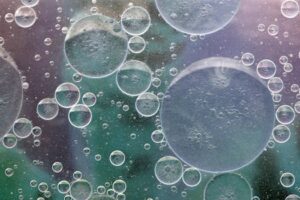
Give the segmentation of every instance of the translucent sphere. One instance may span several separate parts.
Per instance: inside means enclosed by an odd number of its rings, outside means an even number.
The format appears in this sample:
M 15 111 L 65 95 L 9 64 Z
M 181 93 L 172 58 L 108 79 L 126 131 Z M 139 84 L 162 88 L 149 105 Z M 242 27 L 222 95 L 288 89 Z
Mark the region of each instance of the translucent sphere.
M 136 54 L 140 53 L 144 51 L 146 47 L 146 42 L 142 37 L 138 36 L 134 36 L 130 38 L 128 42 L 128 48 L 131 52 Z
M 295 0 L 284 0 L 281 5 L 281 12 L 284 17 L 289 18 L 294 18 L 298 16 L 299 12 L 299 5 L 297 1 Z
M 14 134 L 8 133 L 4 135 L 2 139 L 2 143 L 5 148 L 10 149 L 14 148 L 17 144 L 17 138 Z
M 125 155 L 122 151 L 118 150 L 114 150 L 116 151 L 111 152 L 109 159 L 111 164 L 114 166 L 121 166 L 125 163 L 125 159 L 126 159 Z
M 147 10 L 142 7 L 138 6 L 131 6 L 125 10 L 121 16 L 121 23 L 124 30 L 124 31 L 130 35 L 141 35 L 145 33 L 149 28 L 151 24 L 151 19 L 149 14 Z
M 281 78 L 279 77 L 273 77 L 269 79 L 268 82 L 268 88 L 270 91 L 270 92 L 274 93 L 278 93 L 282 91 L 284 87 L 284 84 Z
M 164 135 L 162 131 L 160 130 L 156 130 L 152 132 L 151 137 L 151 138 L 154 143 L 161 143 L 163 141 L 164 137 Z
M 33 7 L 37 5 L 39 2 L 39 0 L 21 0 L 22 4 L 29 7 Z
M 248 68 L 246 68 L 238 61 L 227 58 L 209 58 L 197 62 L 188 67 L 176 76 L 165 93 L 162 103 L 160 114 L 161 123 L 166 140 L 171 148 L 178 158 L 190 165 L 203 171 L 214 172 L 226 172 L 235 170 L 243 167 L 254 161 L 264 150 L 271 136 L 274 125 L 274 108 L 272 96 L 263 81 L 252 71 Z
M 36 111 L 39 117 L 45 120 L 51 120 L 55 118 L 58 114 L 59 110 L 59 107 L 55 99 L 51 98 L 46 98 L 44 99 L 43 99 L 38 103 Z
M 187 168 L 184 172 L 182 178 L 183 181 L 185 185 L 189 186 L 190 187 L 194 187 L 200 184 L 202 176 L 201 177 L 201 173 L 198 169 L 191 167 L 192 168 Z
M 83 128 L 89 125 L 92 120 L 92 113 L 90 109 L 85 105 L 81 104 L 78 104 L 74 106 L 69 110 L 69 112 L 68 116 L 70 124 L 77 128 Z
M 97 101 L 97 98 L 95 94 L 91 92 L 88 92 L 84 94 L 82 98 L 83 103 L 89 107 L 91 107 L 95 105 Z
M 167 23 L 178 31 L 192 35 L 205 35 L 216 32 L 226 26 L 232 19 L 238 11 L 240 2 L 240 0 L 235 0 L 227 1 L 221 0 L 211 1 L 199 0 L 201 1 L 189 0 L 155 0 L 159 12 L 163 18 Z
M 135 106 L 136 110 L 141 116 L 146 117 L 151 117 L 155 115 L 159 110 L 160 106 L 160 102 L 158 97 L 155 94 L 147 92 L 138 96 L 137 100 L 136 98 Z
M 92 195 L 92 186 L 88 181 L 83 179 L 80 179 L 73 182 L 72 183 L 70 189 L 70 193 L 71 197 L 75 200 L 85 200 L 89 199 Z
M 274 127 L 273 132 L 273 139 L 278 143 L 283 143 L 287 142 L 290 138 L 291 133 L 289 128 L 287 126 L 283 125 L 276 125 L 278 126 Z
M 117 73 L 116 80 L 118 88 L 125 94 L 131 96 L 137 96 L 142 93 L 146 91 L 150 88 L 151 84 L 152 76 L 152 72 L 150 68 L 143 62 L 136 60 L 130 60 L 123 64 L 122 66 Z
M 260 61 L 257 66 L 257 70 L 256 70 L 259 77 L 263 79 L 269 79 L 271 78 L 276 74 L 277 68 L 274 62 L 270 60 L 266 59 L 265 59 L 261 61 Z
M 64 180 L 60 181 L 57 185 L 57 188 L 60 193 L 63 194 L 67 194 L 70 190 L 70 183 L 68 182 L 69 181 Z
M 21 6 L 23 7 L 19 7 L 15 12 L 15 21 L 18 26 L 24 28 L 28 28 L 32 26 L 33 26 L 37 19 L 37 16 L 35 10 L 33 8 L 26 6 Z
M 64 108 L 69 108 L 75 105 L 79 102 L 80 98 L 80 91 L 78 87 L 72 83 L 67 82 L 59 85 L 56 89 L 55 94 L 55 98 L 57 102 L 59 105 L 60 106 Z
M 300 101 L 297 101 L 294 106 L 294 109 L 296 113 L 300 114 Z
M 243 65 L 248 66 L 252 66 L 254 64 L 255 60 L 255 56 L 251 53 L 244 53 L 242 56 L 241 60 L 243 64 Z
M 289 195 L 284 199 L 287 200 L 300 200 L 300 196 L 299 196 L 295 194 L 291 194 Z
M 55 173 L 59 173 L 63 170 L 63 166 L 61 162 L 54 162 L 52 165 L 52 171 Z
M 79 73 L 84 76 L 91 78 L 102 78 L 112 74 L 120 67 L 127 57 L 127 47 L 128 43 L 127 36 L 123 31 L 120 24 L 113 19 L 102 15 L 93 15 L 84 18 L 76 22 L 69 30 L 65 40 L 65 53 L 72 67 Z
M 156 177 L 159 182 L 165 185 L 173 185 L 177 183 L 182 177 L 183 173 L 183 167 L 181 161 L 180 162 L 177 158 L 170 156 L 166 156 L 164 157 L 163 157 L 156 162 L 154 170 L 155 174 Z
M 13 129 L 14 134 L 19 138 L 26 138 L 30 136 L 32 128 L 33 128 L 31 121 L 25 118 L 20 118 L 18 119 L 14 122 Z
M 295 183 L 295 177 L 292 173 L 286 172 L 288 173 L 283 173 L 280 178 L 280 182 L 283 187 L 288 188 L 292 187 Z
M 294 121 L 295 117 L 295 113 L 292 107 L 288 105 L 283 105 L 279 107 L 278 108 L 276 112 L 276 118 L 279 123 L 286 125 L 290 124 Z
M 112 187 L 115 192 L 119 194 L 122 193 L 124 193 L 126 190 L 127 186 L 125 181 L 121 180 L 117 180 L 113 182 L 113 186 Z

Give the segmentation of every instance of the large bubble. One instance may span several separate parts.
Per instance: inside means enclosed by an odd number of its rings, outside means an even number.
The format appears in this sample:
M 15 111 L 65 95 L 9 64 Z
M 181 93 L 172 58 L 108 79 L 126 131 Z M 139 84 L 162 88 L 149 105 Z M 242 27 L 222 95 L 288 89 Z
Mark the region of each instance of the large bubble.
M 252 162 L 255 158 L 261 154 L 270 138 L 274 124 L 274 106 L 272 101 L 272 97 L 265 84 L 252 72 L 234 60 L 226 58 L 209 58 L 204 60 L 196 62 L 179 74 L 171 84 L 165 94 L 161 109 L 161 115 L 162 125 L 168 144 L 177 156 L 190 165 L 205 171 L 214 172 L 223 172 L 236 170 Z
M 109 75 L 115 72 L 125 60 L 127 56 L 127 45 L 128 41 L 125 32 L 123 32 L 120 24 L 113 19 L 102 15 L 92 15 L 84 18 L 76 22 L 69 30 L 65 40 L 65 53 L 72 67 L 79 73 L 84 76 L 92 78 L 101 78 Z
M 237 12 L 240 4 L 240 0 L 229 0 L 231 1 L 217 0 L 213 1 L 209 0 L 156 0 L 156 5 L 160 13 L 165 21 L 171 26 L 181 32 L 189 34 L 194 34 L 203 35 L 212 33 L 217 31 L 223 28 L 230 22 Z

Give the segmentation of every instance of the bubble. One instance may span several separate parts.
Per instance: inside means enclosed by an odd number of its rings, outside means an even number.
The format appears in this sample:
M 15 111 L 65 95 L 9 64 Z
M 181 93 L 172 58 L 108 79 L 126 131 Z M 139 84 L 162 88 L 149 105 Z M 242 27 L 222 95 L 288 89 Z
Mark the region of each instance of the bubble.
M 10 56 L 0 47 L 0 78 L 1 82 L 0 87 L 0 114 L 1 118 L 0 129 L 0 137 L 6 134 L 11 128 L 16 119 L 19 115 L 21 109 L 23 97 L 22 83 L 20 74 L 14 62 Z
M 73 178 L 76 180 L 78 180 L 82 178 L 82 172 L 80 171 L 75 171 L 73 174 Z
M 83 103 L 87 106 L 90 107 L 94 106 L 96 104 L 97 100 L 97 98 L 95 94 L 91 92 L 88 92 L 84 94 L 82 98 Z
M 156 162 L 154 170 L 155 171 L 155 175 L 158 181 L 163 184 L 166 185 L 173 185 L 177 183 L 182 177 L 183 173 L 183 168 L 182 164 L 177 158 L 170 156 L 166 156 L 161 158 Z
M 22 4 L 29 7 L 33 7 L 37 5 L 39 2 L 39 0 L 21 0 Z
M 272 24 L 268 26 L 268 33 L 270 36 L 274 36 L 278 35 L 279 31 L 279 26 L 274 24 Z
M 31 121 L 25 118 L 20 118 L 18 119 L 14 122 L 13 129 L 14 134 L 19 138 L 21 138 L 21 139 L 29 137 L 31 133 L 32 127 L 33 127 Z
M 6 168 L 5 171 L 5 175 L 8 177 L 10 177 L 14 175 L 14 170 L 11 168 Z
M 269 79 L 268 82 L 268 89 L 273 93 L 278 93 L 282 91 L 284 86 L 284 84 L 281 78 L 279 77 L 273 77 Z
M 243 65 L 248 66 L 252 66 L 254 64 L 255 60 L 255 56 L 251 53 L 244 53 L 242 56 L 241 60 L 243 64 Z
M 124 194 L 117 194 L 116 199 L 117 200 L 126 200 L 126 195 Z
M 283 187 L 288 188 L 292 187 L 295 183 L 295 177 L 292 173 L 286 172 L 287 173 L 283 173 L 280 178 L 280 182 Z
M 293 71 L 293 65 L 290 63 L 285 63 L 283 67 L 283 68 L 285 72 L 289 73 Z
M 8 133 L 4 135 L 2 139 L 2 143 L 5 148 L 10 149 L 14 148 L 17 144 L 17 138 L 14 134 Z
M 238 11 L 240 2 L 240 0 L 236 0 L 226 1 L 222 0 L 210 1 L 178 0 L 156 0 L 156 5 L 160 13 L 163 18 L 167 23 L 178 31 L 192 35 L 205 35 L 216 32 L 226 26 L 233 18 Z
M 152 73 L 151 69 L 143 62 L 136 60 L 131 60 L 124 63 L 117 73 L 116 80 L 119 89 L 125 94 L 131 96 L 137 96 L 142 93 L 146 91 L 150 88 L 151 85 Z
M 111 164 L 114 166 L 120 166 L 124 164 L 125 163 L 125 159 L 126 159 L 125 155 L 122 151 L 118 150 L 114 150 L 116 151 L 113 151 L 110 155 L 109 159 Z
M 60 106 L 64 108 L 69 108 L 75 105 L 79 102 L 80 98 L 80 92 L 78 87 L 71 83 L 67 82 L 59 85 L 56 89 L 55 94 L 55 98 L 57 102 L 59 105 Z
M 151 20 L 150 16 L 147 10 L 142 7 L 138 6 L 131 6 L 125 10 L 121 16 L 121 23 L 124 30 L 124 31 L 130 35 L 141 35 L 145 33 L 150 28 Z
M 22 28 L 28 28 L 32 26 L 33 26 L 37 19 L 36 13 L 34 9 L 30 7 L 26 6 L 20 6 L 16 11 L 14 17 L 15 15 L 15 21 L 18 26 Z
M 160 104 L 160 102 L 157 96 L 154 94 L 147 92 L 138 96 L 137 100 L 136 98 L 135 106 L 136 110 L 141 116 L 146 117 L 151 117 L 155 115 L 159 110 Z
M 142 37 L 138 36 L 134 36 L 130 38 L 128 42 L 128 49 L 133 53 L 138 54 L 144 51 L 146 47 L 146 42 Z
M 51 46 L 52 44 L 52 39 L 50 38 L 45 38 L 44 40 L 44 44 L 47 46 Z
M 91 198 L 90 200 L 117 200 L 112 196 L 106 195 L 94 194 Z
M 52 171 L 55 173 L 59 173 L 63 170 L 63 166 L 61 162 L 54 162 L 52 165 Z
M 70 190 L 70 183 L 68 181 L 64 180 L 63 180 L 59 182 L 57 186 L 58 191 L 62 194 L 67 194 Z
M 294 194 L 292 194 L 288 195 L 285 199 L 286 200 L 300 200 L 300 197 L 298 195 Z
M 71 197 L 75 200 L 85 200 L 89 199 L 92 195 L 92 187 L 90 183 L 86 180 L 82 179 L 78 180 L 77 180 L 73 182 L 72 183 L 70 189 L 70 193 Z
M 222 174 L 216 176 L 209 181 L 205 188 L 204 195 L 204 200 L 213 200 L 211 199 L 218 200 L 228 199 L 251 200 L 252 198 L 252 192 L 251 187 L 247 181 L 247 180 L 240 176 L 241 175 L 233 174 Z
M 300 112 L 300 101 L 297 101 L 294 106 L 294 108 L 295 112 L 299 114 Z
M 262 60 L 258 63 L 256 73 L 257 71 L 258 76 L 263 79 L 269 79 L 271 78 L 276 74 L 277 68 L 274 62 L 268 59 L 263 59 L 265 60 Z
M 53 98 L 47 98 L 43 99 L 38 103 L 36 111 L 39 117 L 45 120 L 51 120 L 57 117 L 59 111 L 59 107 L 55 99 Z
M 69 110 L 68 119 L 69 117 L 69 121 L 74 127 L 79 128 L 83 128 L 89 125 L 92 120 L 92 113 L 90 109 L 85 105 L 81 104 L 78 104 L 74 106 Z
M 112 187 L 115 192 L 119 194 L 123 193 L 125 192 L 127 187 L 126 182 L 125 182 L 122 180 L 118 180 L 114 181 L 114 182 Z
M 160 130 L 156 130 L 152 132 L 151 137 L 151 138 L 154 143 L 161 143 L 163 141 L 164 137 L 164 135 L 162 131 Z
M 32 133 L 34 137 L 39 137 L 42 133 L 42 129 L 38 126 L 36 126 L 32 128 Z
M 48 189 L 48 184 L 44 182 L 40 182 L 42 183 L 39 183 L 38 188 L 39 191 L 43 193 L 47 191 Z
M 281 7 L 281 12 L 284 17 L 289 18 L 294 18 L 298 16 L 299 12 L 299 5 L 297 1 L 293 0 L 286 0 L 282 2 Z
M 249 164 L 259 156 L 265 148 L 271 136 L 274 124 L 274 107 L 272 97 L 265 84 L 248 68 L 241 66 L 240 61 L 233 60 L 228 58 L 210 58 L 199 61 L 186 68 L 172 81 L 164 96 L 160 113 L 161 115 L 160 119 L 165 137 L 171 149 L 181 160 L 190 165 L 203 171 L 214 172 L 221 172 L 232 171 L 243 167 Z
M 6 13 L 5 16 L 5 21 L 8 23 L 12 23 L 15 19 L 13 14 L 11 13 Z
M 194 187 L 200 184 L 202 176 L 201 175 L 200 171 L 198 169 L 191 167 L 185 170 L 183 174 L 182 179 L 185 185 L 189 186 L 190 187 Z
M 127 46 L 128 42 L 126 34 L 122 31 L 118 22 L 111 18 L 101 15 L 91 15 L 93 16 L 86 17 L 76 22 L 69 30 L 65 40 L 65 53 L 72 67 L 79 73 L 84 76 L 92 78 L 102 78 L 112 74 L 120 67 L 127 57 Z
M 274 127 L 273 132 L 273 136 L 274 140 L 278 143 L 283 143 L 287 142 L 290 138 L 291 133 L 289 128 L 287 126 L 283 125 L 276 125 L 278 126 Z
M 287 63 L 288 61 L 288 57 L 283 55 L 284 56 L 280 56 L 279 60 L 280 64 L 284 64 L 283 65 Z
M 292 107 L 288 105 L 283 105 L 279 107 L 278 108 L 276 112 L 276 118 L 279 123 L 286 125 L 290 124 L 294 121 L 295 117 L 295 113 Z

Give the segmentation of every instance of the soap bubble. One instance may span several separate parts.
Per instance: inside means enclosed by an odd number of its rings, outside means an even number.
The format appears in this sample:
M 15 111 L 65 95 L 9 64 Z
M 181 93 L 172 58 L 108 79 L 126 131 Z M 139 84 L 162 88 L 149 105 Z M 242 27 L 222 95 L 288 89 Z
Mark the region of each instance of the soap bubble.
M 188 187 L 193 187 L 198 186 L 201 181 L 201 177 L 202 179 L 201 173 L 198 169 L 191 167 L 185 170 L 183 174 L 182 179 L 185 185 L 190 186 Z
M 122 180 L 118 180 L 114 181 L 114 182 L 112 187 L 115 192 L 119 194 L 122 193 L 124 193 L 125 192 L 127 187 L 126 182 L 125 182 Z
M 37 108 L 36 110 L 39 117 L 45 120 L 51 120 L 55 118 L 58 114 L 59 110 L 59 107 L 55 99 L 51 98 L 47 98 L 43 99 L 38 103 Z
M 268 89 L 273 93 L 278 93 L 282 91 L 284 87 L 284 84 L 281 78 L 279 77 L 273 77 L 269 79 L 268 82 Z
M 30 7 L 26 6 L 22 6 L 18 8 L 15 13 L 15 21 L 17 25 L 23 28 L 28 28 L 32 26 L 33 26 L 37 19 L 36 13 L 34 9 Z
M 91 92 L 88 92 L 84 94 L 82 98 L 83 103 L 89 107 L 91 107 L 95 105 L 97 101 L 97 98 L 95 94 Z
M 55 94 L 55 98 L 57 102 L 61 107 L 65 108 L 69 108 L 75 105 L 79 102 L 80 98 L 80 91 L 78 87 L 72 83 L 67 82 L 59 85 L 56 89 Z
M 114 166 L 120 166 L 124 164 L 125 162 L 126 157 L 124 153 L 123 152 L 119 150 L 114 150 L 116 151 L 111 152 L 109 159 L 111 164 Z
M 25 118 L 20 118 L 18 119 L 14 122 L 13 129 L 14 134 L 19 138 L 21 138 L 21 139 L 29 137 L 31 133 L 31 131 L 33 127 L 31 121 Z
M 251 53 L 244 53 L 242 56 L 241 60 L 243 64 L 244 65 L 246 66 L 250 66 L 254 64 L 255 60 L 255 56 Z
M 61 162 L 54 162 L 52 165 L 52 171 L 55 173 L 59 173 L 63 170 L 63 166 Z
M 39 0 L 21 0 L 22 4 L 29 7 L 33 7 L 37 5 L 39 2 Z
M 85 105 L 81 104 L 78 104 L 74 106 L 69 110 L 69 112 L 68 116 L 70 124 L 77 128 L 83 128 L 89 125 L 92 120 L 92 113 L 90 109 Z
M 137 100 L 136 98 L 135 106 L 136 110 L 141 116 L 146 117 L 152 117 L 159 111 L 160 103 L 159 99 L 155 94 L 147 92 L 138 96 Z
M 80 179 L 73 182 L 72 183 L 70 189 L 70 194 L 74 200 L 85 200 L 89 199 L 92 195 L 92 186 L 88 181 L 83 179 Z
M 70 183 L 68 181 L 64 180 L 60 181 L 57 185 L 57 188 L 59 192 L 63 194 L 67 194 L 70 190 Z
M 289 128 L 287 126 L 283 125 L 276 125 L 278 126 L 274 127 L 273 132 L 273 136 L 274 140 L 278 143 L 283 143 L 287 142 L 290 138 L 291 133 Z
M 14 148 L 17 144 L 17 138 L 14 134 L 8 133 L 4 135 L 2 139 L 2 143 L 5 148 L 10 149 Z
M 288 105 L 283 105 L 279 107 L 278 108 L 276 111 L 276 117 L 277 121 L 281 123 L 282 124 L 286 125 L 290 124 L 294 121 L 295 117 L 295 113 L 292 107 Z
M 130 38 L 128 42 L 128 49 L 133 53 L 137 54 L 143 52 L 146 47 L 146 42 L 142 37 L 138 36 L 134 36 Z

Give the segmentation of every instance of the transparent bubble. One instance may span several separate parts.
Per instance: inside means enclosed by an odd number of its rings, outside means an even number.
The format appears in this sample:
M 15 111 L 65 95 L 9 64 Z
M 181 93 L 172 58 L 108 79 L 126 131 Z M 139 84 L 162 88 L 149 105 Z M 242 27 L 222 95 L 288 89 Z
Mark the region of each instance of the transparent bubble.
M 131 96 L 137 96 L 142 93 L 148 90 L 149 89 L 151 85 L 152 73 L 151 69 L 143 62 L 136 60 L 130 60 L 123 64 L 122 66 L 117 73 L 116 81 L 119 89 L 125 94 Z
M 167 23 L 178 31 L 192 35 L 205 35 L 216 32 L 226 26 L 232 19 L 238 11 L 240 2 L 240 0 L 236 0 L 226 1 L 222 0 L 212 1 L 205 1 L 183 0 L 175 0 L 171 1 L 167 0 L 156 0 L 156 5 L 160 13 L 163 18 Z
M 281 78 L 279 77 L 273 77 L 269 79 L 268 82 L 268 88 L 270 91 L 270 92 L 274 93 L 278 93 L 282 91 L 284 86 L 284 84 Z
M 2 139 L 2 143 L 5 148 L 9 149 L 14 148 L 17 144 L 17 138 L 14 134 L 8 133 L 4 135 Z
M 59 192 L 63 194 L 67 194 L 70 190 L 70 183 L 68 181 L 64 180 L 60 181 L 57 185 L 57 188 Z
M 128 42 L 128 49 L 133 53 L 138 54 L 144 51 L 146 47 L 146 42 L 143 37 L 138 36 L 134 36 L 130 38 Z
M 300 112 L 300 101 L 297 101 L 294 106 L 294 108 L 295 112 L 299 114 Z
M 289 73 L 293 71 L 293 65 L 290 63 L 285 63 L 283 67 L 283 68 L 285 72 Z
M 286 125 L 290 124 L 294 121 L 295 117 L 295 113 L 292 107 L 288 105 L 283 105 L 279 107 L 278 108 L 276 112 L 276 117 L 277 121 L 281 123 L 282 124 Z
M 101 194 L 105 194 L 106 190 L 105 186 L 101 185 L 102 186 L 98 186 L 97 189 L 97 193 Z
M 124 31 L 130 35 L 141 35 L 145 33 L 149 28 L 151 24 L 151 19 L 149 14 L 147 10 L 142 7 L 138 6 L 131 6 L 124 11 L 121 17 L 121 23 L 124 30 Z
M 300 200 L 300 196 L 299 196 L 295 194 L 291 194 L 289 195 L 284 199 L 287 200 Z
M 280 182 L 283 187 L 288 188 L 292 187 L 295 183 L 295 177 L 292 173 L 286 172 L 287 173 L 283 173 L 280 178 Z
M 276 125 L 278 126 L 274 127 L 273 132 L 273 139 L 278 143 L 283 143 L 287 142 L 290 138 L 291 133 L 289 128 L 287 126 L 283 125 Z
M 136 110 L 141 116 L 146 117 L 151 117 L 155 115 L 159 110 L 160 104 L 160 102 L 158 98 L 155 94 L 147 92 L 138 96 L 137 100 L 136 98 L 135 106 Z
M 117 200 L 126 200 L 126 195 L 121 193 L 122 194 L 117 194 L 116 199 Z
M 52 165 L 52 171 L 55 173 L 59 173 L 63 170 L 63 166 L 61 162 L 54 162 Z
M 122 151 L 118 150 L 114 150 L 116 151 L 113 151 L 110 155 L 109 159 L 111 164 L 114 166 L 120 166 L 124 164 L 125 163 L 125 159 L 126 159 L 125 155 Z
M 22 6 L 17 9 L 15 13 L 15 21 L 18 26 L 24 28 L 28 28 L 32 26 L 33 26 L 37 19 L 37 16 L 35 10 L 33 8 L 26 6 Z
M 5 17 L 5 21 L 8 23 L 11 23 L 15 20 L 14 15 L 15 14 L 10 13 L 6 13 L 4 19 Z
M 47 46 L 51 46 L 52 44 L 52 39 L 48 37 L 44 39 L 44 44 Z
M 155 143 L 160 143 L 162 142 L 164 138 L 164 134 L 163 134 L 162 130 L 156 130 L 152 132 L 151 137 L 152 141 Z
M 42 129 L 38 126 L 36 126 L 32 128 L 32 133 L 34 137 L 39 137 L 42 133 Z
M 127 46 L 128 44 L 127 35 L 123 32 L 119 23 L 113 19 L 102 15 L 93 15 L 84 18 L 76 22 L 69 30 L 65 40 L 65 53 L 72 67 L 79 73 L 84 76 L 91 78 L 102 78 L 112 74 L 120 67 L 127 57 Z
M 180 162 L 177 158 L 170 156 L 166 156 L 161 158 L 156 162 L 154 170 L 155 171 L 155 175 L 158 181 L 163 184 L 166 185 L 171 185 L 175 184 L 182 178 L 183 172 L 183 167 L 181 161 Z
M 268 26 L 268 33 L 270 36 L 274 36 L 278 35 L 279 31 L 279 26 L 274 24 L 272 24 Z
M 82 178 L 82 172 L 80 171 L 75 171 L 73 174 L 73 178 L 76 180 L 78 180 Z
M 38 184 L 38 190 L 43 193 L 47 191 L 48 189 L 48 184 L 46 182 L 42 182 Z
M 243 66 L 239 61 L 227 58 L 220 58 L 218 57 L 201 60 L 188 67 L 176 76 L 165 93 L 160 111 L 162 128 L 166 139 L 169 145 L 178 158 L 179 158 L 189 165 L 204 171 L 215 172 L 221 172 L 232 171 L 243 167 L 249 164 L 259 156 L 265 148 L 271 136 L 274 125 L 274 108 L 272 96 L 266 86 L 259 77 L 257 77 L 253 71 Z
M 284 17 L 289 18 L 294 18 L 298 16 L 299 12 L 299 5 L 297 1 L 295 0 L 284 0 L 281 5 L 281 12 Z
M 59 85 L 56 89 L 55 94 L 55 98 L 57 102 L 61 107 L 65 108 L 69 108 L 73 106 L 79 102 L 80 98 L 80 92 L 78 87 L 72 83 L 67 82 Z
M 114 182 L 112 187 L 115 192 L 119 194 L 122 193 L 124 193 L 126 190 L 127 186 L 125 181 L 121 180 L 118 180 L 114 181 Z
M 288 61 L 288 57 L 286 56 L 281 56 L 279 59 L 280 64 L 286 64 Z
M 95 105 L 97 101 L 97 98 L 95 94 L 91 92 L 88 92 L 84 94 L 82 98 L 83 103 L 89 107 L 91 107 Z
M 59 110 L 59 106 L 55 99 L 53 98 L 45 98 L 40 101 L 37 106 L 36 111 L 39 117 L 45 120 L 51 120 L 58 116 Z
M 243 65 L 248 66 L 252 66 L 254 64 L 255 60 L 255 56 L 251 53 L 244 53 L 242 56 L 241 60 L 243 64 Z
M 277 68 L 274 62 L 268 59 L 263 59 L 265 60 L 262 60 L 258 63 L 256 73 L 257 71 L 258 76 L 263 79 L 269 79 L 271 78 L 276 74 Z
M 26 138 L 30 136 L 32 128 L 33 128 L 31 121 L 25 118 L 20 118 L 18 119 L 14 122 L 13 129 L 14 134 L 19 138 Z
M 87 180 L 81 179 L 79 180 L 75 180 L 77 181 L 72 182 L 70 190 L 70 194 L 74 200 L 85 200 L 89 199 L 92 195 L 92 186 Z
M 69 121 L 74 127 L 79 128 L 83 128 L 89 125 L 92 120 L 92 113 L 90 109 L 85 105 L 81 104 L 78 104 L 74 106 L 69 110 L 68 119 L 69 117 Z
M 198 169 L 191 167 L 192 168 L 187 168 L 184 172 L 182 178 L 183 181 L 185 185 L 189 186 L 190 187 L 194 187 L 200 184 L 202 176 L 200 171 Z
M 6 168 L 5 171 L 5 175 L 8 177 L 10 177 L 14 175 L 14 170 L 11 168 Z
M 252 192 L 250 184 L 248 183 L 246 179 L 245 179 L 239 175 L 235 174 L 222 174 L 214 177 L 209 181 L 205 188 L 204 193 L 204 200 L 221 200 L 226 199 L 251 200 L 252 198 Z
M 33 7 L 37 5 L 39 2 L 39 0 L 21 0 L 22 4 L 29 7 Z

